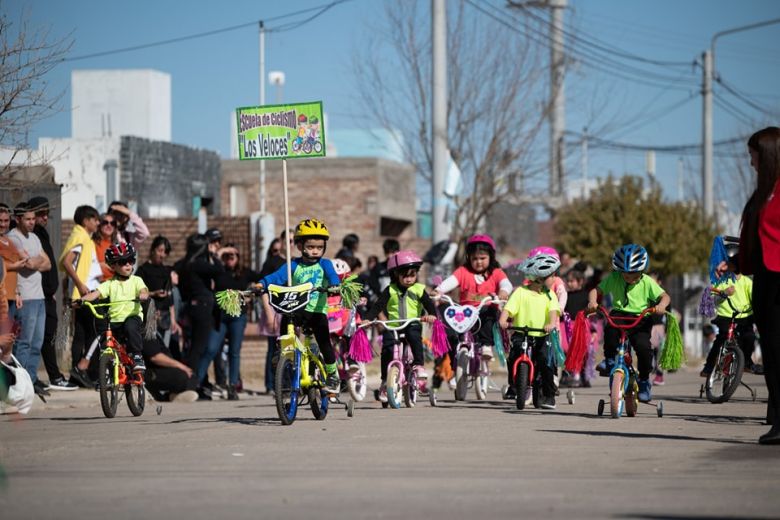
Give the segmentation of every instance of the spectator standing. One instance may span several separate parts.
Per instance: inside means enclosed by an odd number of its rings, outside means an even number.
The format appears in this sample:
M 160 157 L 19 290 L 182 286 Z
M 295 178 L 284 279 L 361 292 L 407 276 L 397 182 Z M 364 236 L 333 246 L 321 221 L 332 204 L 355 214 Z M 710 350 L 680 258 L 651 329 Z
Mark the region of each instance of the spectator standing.
M 147 227 L 139 215 L 129 209 L 126 203 L 119 201 L 114 201 L 109 205 L 108 214 L 112 215 L 116 222 L 116 228 L 118 232 L 118 240 L 121 242 L 129 242 L 136 248 L 149 237 L 149 232 Z
M 10 228 L 11 218 L 11 210 L 7 205 L 0 203 L 0 256 L 4 261 L 6 272 L 4 282 L 5 295 L 4 299 L 8 314 L 8 319 L 13 320 L 15 316 L 15 309 L 22 304 L 21 298 L 17 290 L 17 272 L 24 267 L 26 259 L 7 236 Z
M 165 347 L 169 347 L 171 335 L 179 335 L 181 331 L 176 319 L 176 314 L 173 299 L 173 281 L 172 276 L 173 268 L 164 263 L 171 251 L 170 240 L 159 234 L 152 242 L 148 260 L 137 269 L 136 275 L 143 279 L 146 284 L 155 303 L 155 307 L 158 314 L 157 321 L 157 328 Z
M 757 187 L 743 209 L 738 262 L 743 275 L 754 274 L 752 300 L 755 320 L 761 340 L 764 374 L 768 391 L 767 422 L 772 428 L 758 439 L 760 444 L 780 444 L 780 127 L 768 127 L 753 134 L 748 141 L 750 163 L 757 173 Z
M 95 243 L 95 247 L 97 258 L 102 270 L 102 277 L 101 281 L 105 281 L 109 280 L 113 277 L 114 273 L 105 261 L 105 252 L 110 246 L 119 241 L 119 234 L 117 228 L 117 222 L 112 212 L 102 215 L 97 231 L 91 235 Z
M 51 265 L 51 269 L 41 273 L 45 310 L 45 326 L 41 354 L 49 380 L 48 390 L 75 390 L 78 386 L 67 381 L 60 371 L 57 361 L 57 354 L 55 342 L 55 338 L 58 321 L 56 294 L 59 283 L 59 274 L 56 265 L 57 258 L 54 254 L 47 228 L 49 217 L 50 205 L 48 199 L 42 196 L 30 198 L 28 205 L 35 213 L 35 226 L 33 231 L 39 239 Z
M 99 286 L 102 275 L 102 270 L 97 258 L 95 245 L 91 235 L 97 230 L 99 223 L 99 213 L 93 206 L 81 205 L 75 210 L 74 217 L 75 224 L 59 258 L 59 265 L 66 274 L 63 280 L 63 297 L 67 300 L 79 299 Z M 75 310 L 74 331 L 71 347 L 72 361 L 71 382 L 90 389 L 94 384 L 86 373 L 87 366 L 86 349 L 98 334 L 95 320 L 87 308 L 82 307 Z
M 41 356 L 41 351 L 45 329 L 46 312 L 41 273 L 51 270 L 51 264 L 37 235 L 33 232 L 36 220 L 35 214 L 26 203 L 20 203 L 14 210 L 18 226 L 8 233 L 8 237 L 27 259 L 23 267 L 18 273 L 17 285 L 22 301 L 22 306 L 15 312 L 21 323 L 21 330 L 16 339 L 14 354 L 30 376 L 37 395 L 48 395 L 43 383 L 37 379 L 37 371 Z
M 260 327 L 260 335 L 266 335 L 268 346 L 265 364 L 265 375 L 264 379 L 266 387 L 266 393 L 271 393 L 274 389 L 274 380 L 275 376 L 273 368 L 273 361 L 278 345 L 278 341 L 280 318 L 276 315 L 274 321 L 275 326 L 269 329 L 266 325 L 268 320 L 262 314 L 259 319 Z M 274 239 L 269 247 L 268 252 L 260 273 L 260 277 L 265 277 L 279 269 L 286 262 L 286 238 L 292 234 L 288 231 L 282 231 L 279 238 Z M 290 246 L 292 251 L 293 241 L 290 239 Z
M 387 262 L 390 256 L 400 251 L 400 245 L 397 239 L 386 239 L 383 243 L 383 251 L 385 255 L 385 260 L 378 262 L 373 270 L 371 270 L 368 279 L 367 295 L 371 306 L 377 300 L 384 289 L 390 285 L 390 274 L 387 266 Z
M 342 241 L 342 247 L 336 254 L 335 258 L 344 259 L 344 260 L 355 257 L 355 255 L 359 248 L 359 236 L 353 233 L 345 235 Z

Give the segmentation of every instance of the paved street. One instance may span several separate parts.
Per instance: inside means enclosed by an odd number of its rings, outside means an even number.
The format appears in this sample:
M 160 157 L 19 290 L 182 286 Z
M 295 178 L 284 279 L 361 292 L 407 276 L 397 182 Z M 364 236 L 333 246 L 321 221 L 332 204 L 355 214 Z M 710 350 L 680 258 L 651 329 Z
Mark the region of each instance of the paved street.
M 598 398 L 607 392 L 603 380 L 592 389 L 578 389 L 575 406 L 568 405 L 562 395 L 557 411 L 517 410 L 493 391 L 486 402 L 455 403 L 447 391 L 440 407 L 432 409 L 426 401 L 414 409 L 383 410 L 373 401 L 359 404 L 352 419 L 335 407 L 323 422 L 313 420 L 309 409 L 302 409 L 297 422 L 288 428 L 280 425 L 270 396 L 243 397 L 240 401 L 165 405 L 160 416 L 151 402 L 142 418 L 132 418 L 123 402 L 116 419 L 103 418 L 96 393 L 84 390 L 70 395 L 56 394 L 47 409 L 37 409 L 28 418 L 0 417 L 1 460 L 5 473 L 0 499 L 2 519 L 95 518 L 369 518 L 777 518 L 780 504 L 780 447 L 759 447 L 755 439 L 768 428 L 762 424 L 765 401 L 752 402 L 743 388 L 728 405 L 711 405 L 698 398 L 699 378 L 692 371 L 667 377 L 667 386 L 654 388 L 665 404 L 665 417 L 657 418 L 655 408 L 641 405 L 639 417 L 615 420 L 595 416 Z M 759 398 L 767 396 L 760 378 L 750 375 L 745 378 L 759 388 Z

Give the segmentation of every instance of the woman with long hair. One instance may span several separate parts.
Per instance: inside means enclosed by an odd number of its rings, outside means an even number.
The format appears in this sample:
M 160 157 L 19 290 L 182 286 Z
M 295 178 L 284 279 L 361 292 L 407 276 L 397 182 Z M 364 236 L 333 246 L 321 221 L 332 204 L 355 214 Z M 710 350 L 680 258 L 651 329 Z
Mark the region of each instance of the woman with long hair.
M 757 173 L 757 187 L 743 209 L 738 262 L 742 273 L 754 275 L 752 305 L 756 323 L 760 335 L 765 378 L 769 396 L 767 412 L 767 422 L 772 428 L 758 439 L 760 444 L 780 444 L 780 181 L 780 127 L 768 127 L 753 134 L 748 141 L 750 163 Z
M 152 242 L 148 260 L 137 269 L 136 275 L 143 279 L 146 284 L 151 296 L 154 300 L 157 313 L 157 327 L 166 347 L 170 344 L 171 334 L 180 334 L 181 331 L 177 323 L 173 297 L 173 283 L 172 274 L 173 268 L 165 263 L 172 250 L 170 241 L 164 236 L 158 234 Z
M 92 236 L 95 246 L 97 258 L 103 273 L 102 282 L 112 278 L 113 272 L 108 266 L 105 261 L 105 252 L 110 246 L 118 241 L 117 223 L 112 213 L 106 213 L 101 216 L 98 228 Z

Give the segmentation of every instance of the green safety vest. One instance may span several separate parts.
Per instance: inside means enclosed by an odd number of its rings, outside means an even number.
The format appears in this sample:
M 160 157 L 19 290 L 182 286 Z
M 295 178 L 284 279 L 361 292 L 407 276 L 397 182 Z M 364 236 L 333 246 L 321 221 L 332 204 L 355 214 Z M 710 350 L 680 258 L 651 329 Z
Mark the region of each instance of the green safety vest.
M 403 292 L 394 282 L 388 286 L 390 294 L 386 309 L 386 313 L 388 320 L 395 320 L 421 317 L 423 312 L 423 308 L 421 300 L 425 290 L 425 285 L 421 283 L 416 283 Z

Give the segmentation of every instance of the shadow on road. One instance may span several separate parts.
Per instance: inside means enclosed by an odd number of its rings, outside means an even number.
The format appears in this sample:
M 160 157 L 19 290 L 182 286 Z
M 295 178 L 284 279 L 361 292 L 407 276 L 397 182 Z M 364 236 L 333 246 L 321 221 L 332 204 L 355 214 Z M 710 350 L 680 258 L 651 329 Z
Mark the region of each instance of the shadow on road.
M 698 437 L 683 435 L 657 434 L 651 433 L 623 432 L 592 431 L 582 430 L 536 430 L 542 432 L 592 436 L 595 437 L 615 437 L 637 439 L 656 439 L 682 441 L 692 441 L 701 442 L 699 441 L 744 445 L 758 445 L 753 441 L 745 441 L 734 439 L 725 439 Z
M 238 424 L 250 426 L 267 426 L 269 425 L 280 426 L 282 421 L 277 417 L 267 417 L 263 418 L 253 417 L 216 417 L 214 418 L 185 418 L 168 421 L 168 424 L 181 424 L 198 423 L 202 424 L 211 423 L 219 423 Z
M 631 513 L 627 514 L 617 514 L 612 517 L 619 518 L 625 518 L 643 520 L 727 520 L 732 520 L 736 519 L 745 520 L 762 520 L 770 517 L 756 517 L 734 516 L 714 516 L 709 514 L 705 515 L 683 515 L 661 514 L 644 514 Z

